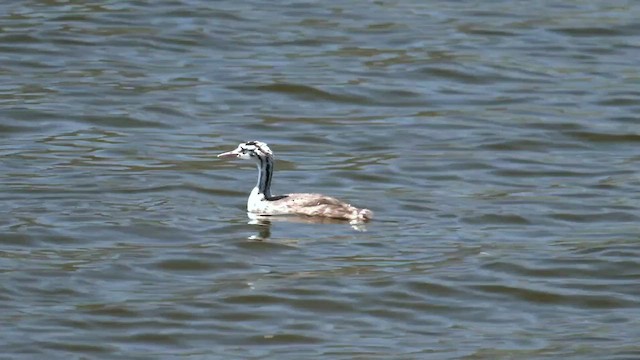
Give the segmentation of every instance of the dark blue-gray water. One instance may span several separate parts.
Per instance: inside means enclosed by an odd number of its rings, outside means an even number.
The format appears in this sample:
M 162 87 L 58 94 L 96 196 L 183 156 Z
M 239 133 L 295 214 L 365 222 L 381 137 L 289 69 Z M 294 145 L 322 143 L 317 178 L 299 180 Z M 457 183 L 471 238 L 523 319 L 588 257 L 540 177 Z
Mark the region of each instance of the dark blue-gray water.
M 4 1 L 0 14 L 0 359 L 640 359 L 640 3 L 635 1 L 237 1 Z M 257 178 L 253 165 L 221 161 L 214 156 L 247 140 L 265 140 L 276 154 L 275 193 L 320 191 L 376 211 L 376 219 L 360 232 L 347 225 L 278 221 L 267 224 L 248 223 L 245 201 Z

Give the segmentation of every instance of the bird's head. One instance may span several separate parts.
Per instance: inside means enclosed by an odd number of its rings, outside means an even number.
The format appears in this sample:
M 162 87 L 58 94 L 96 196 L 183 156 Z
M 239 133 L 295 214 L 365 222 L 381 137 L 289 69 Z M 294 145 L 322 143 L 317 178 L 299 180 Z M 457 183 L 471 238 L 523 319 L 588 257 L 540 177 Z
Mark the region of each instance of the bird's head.
M 274 157 L 272 152 L 267 145 L 268 144 L 258 141 L 249 141 L 244 143 L 240 143 L 237 148 L 231 151 L 223 153 L 216 156 L 219 158 L 228 158 L 259 161 L 260 158 Z

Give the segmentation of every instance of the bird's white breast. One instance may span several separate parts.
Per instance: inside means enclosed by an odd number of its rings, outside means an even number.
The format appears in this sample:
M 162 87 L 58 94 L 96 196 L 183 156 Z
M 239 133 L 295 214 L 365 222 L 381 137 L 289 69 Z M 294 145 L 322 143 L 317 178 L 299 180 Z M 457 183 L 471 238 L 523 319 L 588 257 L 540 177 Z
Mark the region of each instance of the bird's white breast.
M 253 189 L 249 196 L 247 204 L 247 208 L 248 212 L 255 213 L 261 213 L 264 208 L 265 204 L 265 198 L 264 194 L 260 193 L 259 189 L 256 185 Z

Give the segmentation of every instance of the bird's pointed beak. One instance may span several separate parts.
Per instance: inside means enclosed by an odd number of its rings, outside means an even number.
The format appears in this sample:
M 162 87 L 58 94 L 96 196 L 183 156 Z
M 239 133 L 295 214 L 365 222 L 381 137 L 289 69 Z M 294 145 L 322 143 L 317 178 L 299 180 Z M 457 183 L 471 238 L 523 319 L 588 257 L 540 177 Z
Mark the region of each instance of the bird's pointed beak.
M 225 152 L 217 155 L 218 158 L 236 158 L 238 157 L 238 153 L 236 150 L 232 150 L 234 151 Z

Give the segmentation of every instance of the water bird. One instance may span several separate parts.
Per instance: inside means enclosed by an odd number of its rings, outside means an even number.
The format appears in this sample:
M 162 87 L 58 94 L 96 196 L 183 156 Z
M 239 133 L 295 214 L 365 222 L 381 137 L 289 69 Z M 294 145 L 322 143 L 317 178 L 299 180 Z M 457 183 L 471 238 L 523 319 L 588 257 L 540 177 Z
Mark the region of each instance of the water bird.
M 258 141 L 249 141 L 244 143 L 240 143 L 236 149 L 217 155 L 218 158 L 226 158 L 248 160 L 252 160 L 257 164 L 258 172 L 258 182 L 251 192 L 247 204 L 247 211 L 251 214 L 263 216 L 280 215 L 300 215 L 347 220 L 354 222 L 366 222 L 372 219 L 374 213 L 370 210 L 358 208 L 335 198 L 320 194 L 310 193 L 295 193 L 275 196 L 271 195 L 271 184 L 274 168 L 274 155 L 266 143 Z

